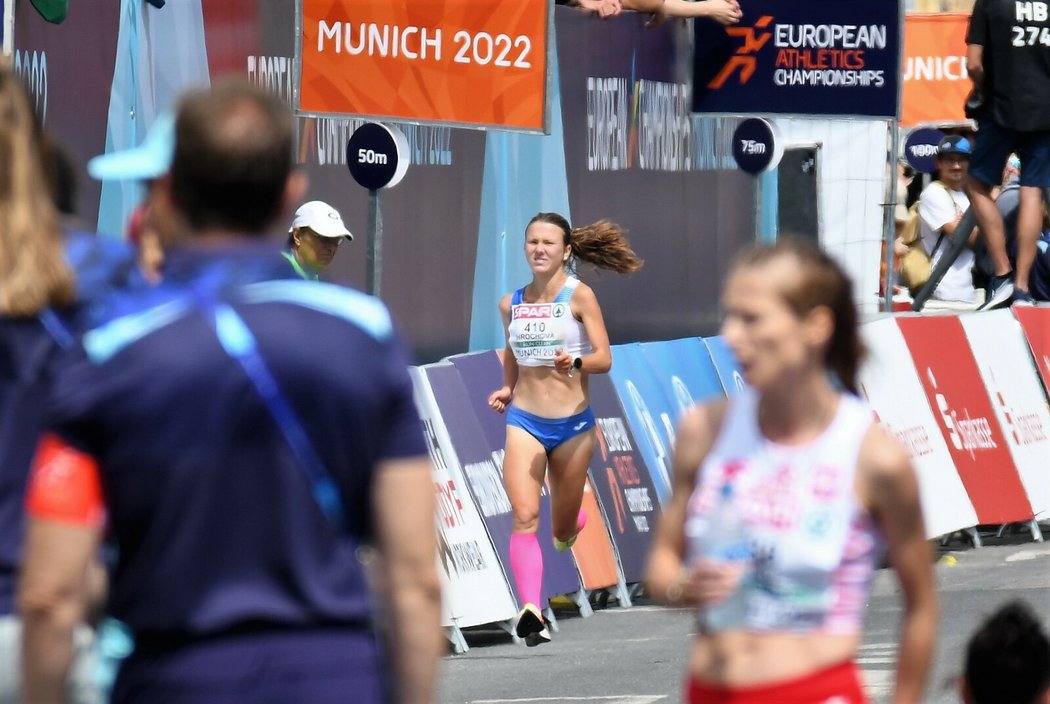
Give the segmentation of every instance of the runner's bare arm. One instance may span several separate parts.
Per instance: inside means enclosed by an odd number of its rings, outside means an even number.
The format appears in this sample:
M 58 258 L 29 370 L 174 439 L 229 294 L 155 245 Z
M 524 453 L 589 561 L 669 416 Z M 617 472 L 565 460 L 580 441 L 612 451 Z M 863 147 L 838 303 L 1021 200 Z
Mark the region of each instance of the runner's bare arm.
M 918 704 L 922 699 L 936 637 L 938 616 L 938 603 L 932 568 L 932 557 L 926 537 L 917 480 L 905 451 L 880 426 L 873 426 L 862 444 L 858 477 L 858 495 L 874 517 L 887 541 L 889 558 L 900 583 L 905 603 L 900 636 L 894 704 Z
M 518 366 L 512 349 L 510 345 L 509 332 L 511 295 L 509 294 L 502 298 L 499 304 L 499 309 L 504 327 L 506 343 L 503 358 L 503 366 L 504 386 L 491 393 L 488 399 L 488 403 L 491 408 L 499 413 L 503 413 L 513 398 L 513 392 L 518 376 Z
M 692 408 L 681 420 L 677 429 L 673 459 L 674 483 L 672 496 L 661 517 L 650 554 L 646 575 L 646 588 L 651 598 L 666 605 L 673 606 L 694 602 L 695 595 L 690 592 L 690 577 L 684 561 L 686 551 L 685 528 L 689 500 L 693 492 L 700 466 L 712 447 L 722 420 L 726 402 L 721 401 Z

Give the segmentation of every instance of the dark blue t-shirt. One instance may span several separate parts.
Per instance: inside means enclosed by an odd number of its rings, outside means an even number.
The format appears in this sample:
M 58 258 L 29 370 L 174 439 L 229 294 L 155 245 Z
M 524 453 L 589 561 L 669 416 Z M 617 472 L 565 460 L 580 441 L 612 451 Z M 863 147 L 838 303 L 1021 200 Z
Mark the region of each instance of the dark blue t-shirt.
M 108 304 L 107 323 L 91 329 L 58 371 L 49 406 L 49 423 L 66 441 L 98 459 L 111 532 L 120 555 L 111 584 L 111 613 L 131 627 L 139 643 L 213 635 L 243 627 L 338 625 L 366 627 L 372 614 L 365 576 L 355 551 L 372 537 L 370 498 L 378 462 L 427 454 L 407 370 L 409 360 L 382 302 L 358 292 L 330 284 L 291 280 L 287 261 L 268 248 L 190 249 L 168 253 L 164 281 L 147 296 L 114 297 Z M 261 356 L 328 473 L 335 479 L 347 521 L 339 532 L 318 507 L 302 465 L 242 366 L 224 350 L 209 319 L 217 305 L 233 311 L 255 338 Z
M 92 234 L 75 231 L 65 233 L 65 253 L 76 280 L 76 304 L 66 311 L 46 311 L 42 316 L 26 318 L 0 318 L 0 615 L 13 613 L 17 572 L 20 564 L 24 524 L 24 499 L 27 477 L 40 434 L 44 403 L 59 348 L 74 344 L 77 330 L 96 314 L 101 301 L 114 292 L 134 284 L 136 267 L 132 250 L 122 242 L 102 240 Z

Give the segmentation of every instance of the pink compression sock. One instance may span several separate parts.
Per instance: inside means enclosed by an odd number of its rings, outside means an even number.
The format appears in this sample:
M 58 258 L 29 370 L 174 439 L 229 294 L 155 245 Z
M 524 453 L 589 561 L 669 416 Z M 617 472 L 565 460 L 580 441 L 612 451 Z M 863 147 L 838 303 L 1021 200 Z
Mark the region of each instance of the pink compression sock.
M 510 545 L 509 549 L 511 566 L 517 588 L 523 603 L 531 603 L 542 609 L 541 598 L 543 563 L 542 553 L 535 533 L 513 533 L 510 538 Z
M 581 508 L 578 514 L 577 521 L 577 534 L 581 533 L 587 522 L 587 515 L 585 511 Z

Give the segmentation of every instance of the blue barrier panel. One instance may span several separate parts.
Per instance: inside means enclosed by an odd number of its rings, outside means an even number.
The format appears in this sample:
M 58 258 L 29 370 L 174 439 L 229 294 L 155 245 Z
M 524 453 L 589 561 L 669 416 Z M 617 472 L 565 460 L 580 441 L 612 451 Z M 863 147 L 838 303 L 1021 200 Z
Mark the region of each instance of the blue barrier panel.
M 500 491 L 505 495 L 502 483 L 502 467 L 505 438 L 505 417 L 488 407 L 487 397 L 503 383 L 502 366 L 495 351 L 461 355 L 450 358 L 461 388 L 456 395 L 457 404 L 452 415 L 446 410 L 431 376 L 431 383 L 454 444 L 456 440 L 455 426 L 461 423 L 460 414 L 468 415 L 476 422 L 471 424 L 480 435 L 469 440 L 472 447 L 483 447 L 488 458 L 499 469 Z M 576 592 L 581 586 L 575 564 L 570 553 L 557 552 L 553 546 L 550 514 L 551 504 L 549 495 L 544 491 L 541 498 L 538 538 L 544 559 L 543 593 L 548 599 L 553 596 Z M 501 519 L 501 533 L 498 537 L 490 528 L 490 534 L 502 556 L 507 554 L 512 526 L 512 515 L 508 512 Z M 508 575 L 513 584 L 513 575 L 508 570 Z M 465 468 L 467 462 L 460 456 Z
M 612 346 L 613 363 L 610 375 L 643 459 L 661 504 L 666 504 L 670 497 L 672 472 L 670 455 L 673 447 L 674 427 L 678 415 L 637 343 Z
M 599 446 L 592 457 L 590 472 L 592 482 L 605 514 L 609 532 L 616 547 L 624 580 L 629 583 L 641 581 L 659 514 L 658 496 L 650 473 L 645 468 L 636 437 L 632 432 L 612 381 L 608 375 L 594 375 L 589 380 L 591 404 L 597 419 Z
M 724 391 L 709 351 L 700 338 L 694 337 L 667 341 L 642 343 L 641 348 L 653 371 L 668 398 L 672 400 L 672 406 L 677 413 L 676 420 L 691 406 L 724 395 Z
M 716 336 L 703 339 L 713 362 L 726 395 L 730 397 L 746 385 L 739 366 L 730 350 L 721 336 Z

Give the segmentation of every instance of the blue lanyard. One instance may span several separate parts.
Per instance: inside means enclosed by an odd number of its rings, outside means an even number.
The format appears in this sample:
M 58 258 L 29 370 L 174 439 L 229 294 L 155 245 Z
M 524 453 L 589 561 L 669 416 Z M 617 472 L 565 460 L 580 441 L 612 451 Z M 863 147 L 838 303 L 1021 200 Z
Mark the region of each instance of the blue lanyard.
M 311 484 L 313 496 L 324 514 L 337 529 L 341 530 L 345 526 L 343 507 L 335 482 L 317 453 L 292 406 L 287 400 L 258 350 L 256 339 L 245 323 L 229 305 L 219 303 L 211 312 L 205 311 L 205 318 L 210 322 L 225 352 L 240 364 L 278 426 Z

